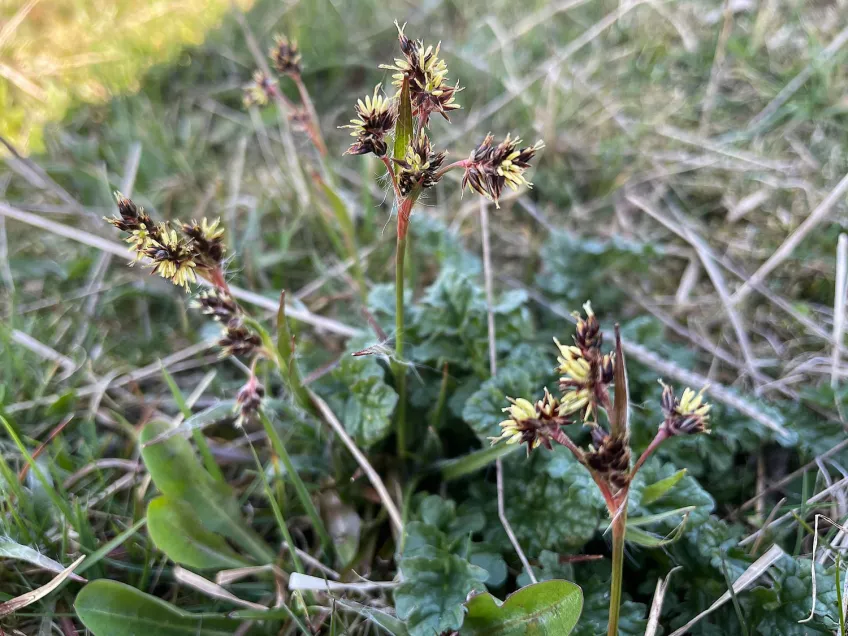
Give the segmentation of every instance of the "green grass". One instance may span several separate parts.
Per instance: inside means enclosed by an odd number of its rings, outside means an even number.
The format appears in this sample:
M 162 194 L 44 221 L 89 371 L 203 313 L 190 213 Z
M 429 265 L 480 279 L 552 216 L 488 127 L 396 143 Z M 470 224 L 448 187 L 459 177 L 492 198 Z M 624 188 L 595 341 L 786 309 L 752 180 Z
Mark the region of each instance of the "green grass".
M 63 57 L 128 48 L 133 54 L 120 69 L 103 62 L 43 78 L 52 100 L 37 108 L 0 77 L 0 130 L 52 178 L 52 186 L 21 159 L 9 158 L 0 171 L 0 203 L 117 242 L 118 236 L 99 217 L 113 213 L 112 191 L 127 187 L 128 158 L 140 147 L 132 198 L 160 219 L 220 217 L 229 228 L 230 284 L 255 292 L 267 302 L 250 310 L 272 334 L 281 289 L 293 307 L 341 322 L 363 334 L 354 340 L 289 317 L 300 370 L 341 419 L 410 518 L 421 519 L 422 493 L 438 493 L 486 522 L 468 536 L 468 550 L 503 561 L 507 577 L 490 591 L 501 598 L 521 584 L 522 566 L 501 530 L 494 499 L 493 453 L 484 452 L 485 423 L 497 417 L 504 393 L 534 386 L 536 368 L 552 390 L 550 337 L 569 338 L 565 315 L 589 298 L 607 328 L 617 319 L 638 349 L 627 351 L 634 400 L 632 440 L 640 450 L 652 439 L 659 376 L 676 384 L 695 384 L 687 370 L 719 387 L 711 437 L 668 443 L 651 475 L 687 467 L 691 479 L 675 508 L 698 496 L 703 513 L 668 550 L 627 549 L 626 583 L 622 633 L 641 633 L 656 579 L 678 564 L 685 570 L 671 581 L 661 622 L 669 633 L 708 607 L 751 562 L 777 540 L 791 555 L 758 589 L 737 594 L 714 617 L 725 633 L 775 633 L 809 613 L 809 598 L 788 598 L 795 581 L 808 592 L 810 531 L 791 520 L 771 530 L 753 554 L 737 543 L 760 527 L 784 495 L 774 519 L 793 509 L 811 525 L 818 508 L 805 500 L 842 478 L 843 450 L 740 513 L 742 503 L 843 440 L 844 377 L 831 387 L 837 240 L 846 217 L 845 195 L 747 298 L 730 307 L 728 299 L 769 259 L 847 174 L 846 47 L 821 55 L 840 34 L 839 9 L 826 3 L 761 2 L 724 17 L 722 1 L 645 3 L 625 11 L 617 0 L 593 0 L 556 12 L 551 2 L 348 2 L 315 1 L 295 3 L 258 2 L 246 17 L 263 51 L 278 30 L 300 41 L 306 84 L 318 110 L 339 200 L 317 187 L 310 174 L 323 168 L 306 134 L 293 130 L 295 155 L 282 142 L 274 107 L 248 114 L 240 93 L 256 65 L 233 15 L 170 11 L 127 37 L 93 28 L 0 43 L 0 64 L 36 49 Z M 85 554 L 84 577 L 116 579 L 193 612 L 225 613 L 237 608 L 176 581 L 173 563 L 156 548 L 143 526 L 147 504 L 158 492 L 140 461 L 138 435 L 144 422 L 190 414 L 236 396 L 245 372 L 210 346 L 160 368 L 159 361 L 215 337 L 216 327 L 193 310 L 180 290 L 113 255 L 4 216 L 0 207 L 0 412 L 0 534 L 66 565 Z M 435 143 L 463 159 L 489 130 L 547 144 L 531 174 L 534 188 L 490 211 L 496 296 L 527 288 L 530 297 L 497 314 L 500 378 L 488 383 L 485 303 L 480 272 L 479 202 L 448 177 L 415 209 L 406 264 L 407 306 L 404 358 L 415 366 L 408 376 L 409 461 L 398 462 L 391 433 L 364 449 L 363 422 L 354 416 L 378 391 L 394 391 L 385 359 L 362 371 L 347 354 L 382 341 L 391 351 L 394 321 L 394 227 L 381 163 L 343 155 L 354 100 L 390 78 L 376 66 L 396 56 L 394 18 L 428 43 L 440 41 L 453 78 L 466 86 L 450 127 L 437 116 L 429 129 Z M 273 446 L 259 424 L 249 429 L 260 467 L 241 433 L 224 420 L 194 432 L 194 445 L 233 490 L 253 530 L 270 544 L 281 569 L 324 575 L 280 544 L 281 540 L 317 556 L 322 540 L 304 498 L 313 497 L 330 534 L 356 543 L 351 562 L 324 562 L 348 579 L 391 580 L 398 570 L 391 526 L 367 477 L 331 429 L 290 402 L 286 384 L 272 367 L 258 367 L 273 414 Z M 518 453 L 505 458 L 508 513 L 529 559 L 544 575 L 567 577 L 584 586 L 586 617 L 604 624 L 602 591 L 591 586 L 608 576 L 609 548 L 593 523 L 602 517 L 560 454 L 526 460 Z M 2 620 L 25 635 L 71 623 L 79 582 L 67 581 L 56 593 Z M 0 602 L 44 585 L 53 574 L 10 558 L 0 566 Z M 266 573 L 240 580 L 227 588 L 242 600 L 273 602 L 274 578 Z M 385 343 L 363 314 L 357 269 L 341 268 L 350 250 L 355 238 L 374 320 L 388 333 Z M 45 25 L 68 28 L 40 2 L 19 26 L 21 38 Z M 367 633 L 353 612 L 339 611 L 322 628 Z M 302 168 L 310 202 L 302 202 L 293 181 L 291 160 Z M 831 555 L 818 598 L 828 604 L 835 564 Z M 89 99 L 83 92 L 93 79 L 111 99 Z M 780 443 L 764 419 L 790 430 L 793 440 Z M 339 201 L 353 214 L 355 237 L 339 219 Z M 780 92 L 811 64 L 809 76 L 792 94 Z M 574 554 L 605 556 L 600 563 L 568 563 Z M 391 593 L 371 594 L 374 607 L 392 607 Z M 269 635 L 289 623 L 282 619 L 253 628 Z M 274 449 L 285 446 L 292 466 L 278 467 Z M 471 461 L 482 469 L 465 473 L 460 457 L 477 450 Z M 747 414 L 726 404 L 728 393 L 745 401 Z M 32 453 L 70 416 L 34 461 Z M 302 600 L 292 595 L 287 605 L 300 613 Z M 291 488 L 294 469 L 306 486 Z M 342 357 L 338 370 L 320 372 Z M 280 85 L 295 100 L 294 85 Z

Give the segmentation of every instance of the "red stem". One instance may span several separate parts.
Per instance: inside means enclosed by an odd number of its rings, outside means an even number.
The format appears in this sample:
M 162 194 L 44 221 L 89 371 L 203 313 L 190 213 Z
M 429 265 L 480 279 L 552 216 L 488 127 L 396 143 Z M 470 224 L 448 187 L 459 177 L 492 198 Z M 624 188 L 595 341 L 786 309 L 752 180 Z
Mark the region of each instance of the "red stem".
M 383 155 L 381 159 L 384 164 L 391 179 L 397 202 L 399 203 L 402 199 L 396 177 L 394 169 L 390 160 L 387 156 Z
M 436 174 L 436 180 L 440 179 L 445 174 L 451 170 L 457 168 L 466 168 L 469 164 L 471 160 L 463 159 L 452 163 L 446 166 L 439 170 Z
M 663 424 L 659 429 L 655 437 L 647 448 L 642 454 L 630 473 L 631 480 L 634 478 L 638 471 L 647 459 L 660 445 L 663 442 L 671 436 Z

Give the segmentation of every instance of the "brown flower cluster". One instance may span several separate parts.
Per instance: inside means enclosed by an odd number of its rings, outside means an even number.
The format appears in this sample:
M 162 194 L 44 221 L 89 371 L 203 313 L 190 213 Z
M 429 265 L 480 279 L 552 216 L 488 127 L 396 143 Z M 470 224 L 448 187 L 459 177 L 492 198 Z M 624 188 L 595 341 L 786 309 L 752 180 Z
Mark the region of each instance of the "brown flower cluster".
M 249 356 L 263 346 L 260 337 L 245 324 L 242 310 L 232 297 L 224 290 L 213 288 L 201 292 L 195 299 L 193 303 L 203 314 L 211 316 L 214 320 L 222 325 L 222 335 L 218 342 L 223 357 L 230 356 Z
M 465 173 L 462 180 L 462 186 L 477 192 L 494 202 L 497 206 L 505 184 L 515 192 L 522 184 L 532 188 L 532 184 L 523 176 L 537 151 L 544 147 L 544 143 L 540 141 L 533 145 L 520 148 L 521 139 L 511 139 L 509 134 L 500 144 L 494 145 L 494 137 L 490 132 L 479 146 L 474 149 L 465 164 Z
M 188 290 L 190 284 L 196 282 L 196 273 L 207 276 L 220 271 L 225 253 L 223 238 L 224 231 L 218 220 L 211 222 L 204 218 L 199 224 L 196 220 L 185 224 L 176 221 L 176 229 L 168 222 L 154 223 L 141 207 L 117 192 L 118 216 L 104 219 L 118 229 L 130 235 L 126 240 L 136 255 L 136 261 L 146 256 L 150 261 L 153 272 Z
M 423 41 L 410 39 L 404 33 L 404 27 L 395 22 L 398 32 L 398 37 L 403 58 L 396 58 L 393 65 L 381 65 L 380 68 L 394 71 L 393 84 L 400 88 L 404 82 L 408 82 L 414 117 L 418 117 L 425 127 L 432 113 L 438 113 L 450 122 L 449 112 L 460 108 L 455 99 L 455 94 L 462 90 L 458 82 L 452 86 L 447 81 L 448 68 L 446 62 L 439 57 L 440 45 L 425 47 Z
M 398 168 L 397 180 L 401 195 L 406 196 L 413 192 L 422 190 L 434 186 L 440 179 L 439 169 L 442 165 L 446 155 L 445 151 L 433 152 L 429 138 L 422 128 L 409 147 L 403 160 L 393 160 Z
M 603 333 L 589 302 L 584 305 L 585 317 L 575 313 L 576 327 L 572 345 L 564 345 L 555 339 L 559 351 L 557 371 L 560 375 L 559 387 L 562 395 L 556 399 L 545 389 L 544 397 L 535 404 L 524 398 L 508 398 L 510 405 L 504 409 L 510 418 L 500 423 L 501 435 L 492 439 L 492 444 L 505 439 L 508 444 L 525 443 L 528 451 L 543 446 L 550 449 L 553 441 L 568 447 L 582 464 L 592 473 L 610 504 L 618 505 L 618 496 L 624 496 L 635 472 L 662 441 L 672 436 L 708 432 L 710 405 L 704 402 L 704 389 L 697 393 L 688 387 L 678 399 L 671 388 L 663 383 L 662 406 L 664 419 L 653 442 L 631 471 L 632 452 L 626 424 L 610 427 L 613 432 L 609 434 L 600 423 L 599 415 L 604 412 L 611 423 L 625 411 L 613 404 L 610 391 L 616 379 L 616 365 L 624 363 L 612 353 L 602 353 Z M 580 450 L 561 428 L 577 419 L 590 428 L 591 443 L 587 450 Z M 626 386 L 620 393 L 616 387 L 616 401 L 627 395 Z M 621 343 L 617 335 L 616 351 L 620 353 Z

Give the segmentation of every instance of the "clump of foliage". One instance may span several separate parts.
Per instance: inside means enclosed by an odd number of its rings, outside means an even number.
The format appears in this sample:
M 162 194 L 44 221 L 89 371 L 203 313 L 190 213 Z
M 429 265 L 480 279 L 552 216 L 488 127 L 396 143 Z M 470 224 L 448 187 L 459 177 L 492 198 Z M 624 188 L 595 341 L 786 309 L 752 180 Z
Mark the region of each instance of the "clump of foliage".
M 802 557 L 812 533 L 823 541 L 814 561 L 839 552 L 834 532 L 791 526 L 794 518 L 743 500 L 754 488 L 752 457 L 791 455 L 789 468 L 841 443 L 841 427 L 815 415 L 845 401 L 839 387 L 805 391 L 797 401 L 769 403 L 720 384 L 729 374 L 713 359 L 715 384 L 691 372 L 699 357 L 626 297 L 628 276 L 674 270 L 660 241 L 619 238 L 574 208 L 552 221 L 522 270 L 513 261 L 521 233 L 509 185 L 526 195 L 530 159 L 556 163 L 533 177 L 543 197 L 607 196 L 602 176 L 620 167 L 629 145 L 600 148 L 611 156 L 591 190 L 582 179 L 586 166 L 562 166 L 562 153 L 489 135 L 454 163 L 441 149 L 443 125 L 462 118 L 457 100 L 478 109 L 484 89 L 451 81 L 442 50 L 399 33 L 391 95 L 379 85 L 356 105 L 349 149 L 321 123 L 335 95 L 306 87 L 335 73 L 317 65 L 322 38 L 275 36 L 245 92 L 202 102 L 226 122 L 205 145 L 186 132 L 191 147 L 156 156 L 133 197 L 118 196 L 118 214 L 109 220 L 126 238 L 136 263 L 116 274 L 129 285 L 106 291 L 100 326 L 120 335 L 104 339 L 106 355 L 86 362 L 94 387 L 47 397 L 27 358 L 5 353 L 3 371 L 21 378 L 20 393 L 3 391 L 5 440 L 0 455 L 0 555 L 29 568 L 10 568 L 0 600 L 12 628 L 28 633 L 62 619 L 62 627 L 100 634 L 130 633 L 150 625 L 163 634 L 300 633 L 523 634 L 540 625 L 553 634 L 645 634 L 656 582 L 670 581 L 658 619 L 667 633 L 825 633 L 840 629 L 841 560 L 822 566 Z M 208 205 L 220 195 L 187 166 L 203 154 L 228 156 L 247 157 L 251 194 L 228 193 L 226 205 Z M 447 215 L 463 232 L 452 232 L 427 205 L 454 191 L 483 195 L 479 232 L 460 222 L 479 209 L 476 197 Z M 379 232 L 379 193 L 371 187 L 378 167 L 397 225 L 393 247 Z M 184 340 L 215 350 L 192 372 L 168 355 Z M 116 355 L 139 365 L 164 358 L 148 375 L 111 376 Z M 605 311 L 576 316 L 575 344 L 564 340 L 570 311 L 589 298 Z M 215 89 L 242 85 L 251 64 L 240 57 Z M 807 477 L 788 481 L 790 495 L 804 502 L 822 485 Z M 505 108 L 492 128 L 530 130 L 533 123 Z M 26 597 L 48 570 L 62 586 L 42 598 Z M 142 347 L 131 347 L 128 335 L 154 322 L 158 330 Z M 509 236 L 488 237 L 488 203 Z M 21 332 L 3 329 L 0 349 L 9 352 Z M 66 275 L 73 283 L 94 264 L 90 256 Z M 702 390 L 677 391 L 656 381 L 658 375 Z M 71 191 L 102 190 L 86 173 Z M 189 108 L 181 130 L 197 132 L 196 111 Z M 328 282 L 326 295 L 309 297 L 315 277 Z M 42 262 L 25 280 L 53 276 Z M 730 595 L 727 588 L 754 573 L 754 580 Z M 514 49 L 534 60 L 541 51 L 523 45 Z M 241 28 L 248 45 L 261 53 L 248 27 Z M 246 127 L 257 143 L 237 144 Z M 618 316 L 622 327 L 601 323 L 603 316 Z M 567 186 L 551 188 L 551 172 Z M 78 140 L 81 156 L 96 152 Z M 325 10 L 321 29 L 336 18 Z M 687 67 L 690 56 L 665 70 Z

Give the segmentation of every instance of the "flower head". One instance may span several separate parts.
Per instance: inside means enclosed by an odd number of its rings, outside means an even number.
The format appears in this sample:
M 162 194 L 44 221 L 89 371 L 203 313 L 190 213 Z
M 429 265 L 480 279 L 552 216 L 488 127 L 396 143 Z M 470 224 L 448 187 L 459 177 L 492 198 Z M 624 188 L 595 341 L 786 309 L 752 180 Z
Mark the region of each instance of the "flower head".
M 366 96 L 364 100 L 359 99 L 356 106 L 357 118 L 350 120 L 350 124 L 341 127 L 352 129 L 351 136 L 356 137 L 357 141 L 352 144 L 345 154 L 358 155 L 372 153 L 378 156 L 384 156 L 387 151 L 385 136 L 393 129 L 396 118 L 396 112 L 391 101 L 379 93 L 381 85 L 379 84 L 375 87 L 373 96 Z
M 298 49 L 297 43 L 293 40 L 289 40 L 283 35 L 278 34 L 274 36 L 275 45 L 269 51 L 269 55 L 275 69 L 281 74 L 293 76 L 301 74 L 301 55 Z
M 239 308 L 233 299 L 225 292 L 216 288 L 211 288 L 200 293 L 193 302 L 194 306 L 200 308 L 201 312 L 206 315 L 212 316 L 214 320 L 226 324 L 230 322 L 239 312 Z
M 115 196 L 118 208 L 118 216 L 112 217 L 103 217 L 106 221 L 121 231 L 131 234 L 125 241 L 130 244 L 130 251 L 136 252 L 136 260 L 140 258 L 153 239 L 158 238 L 158 229 L 150 217 L 144 210 L 128 198 L 117 192 Z
M 436 153 L 432 151 L 430 141 L 422 128 L 419 133 L 408 148 L 404 160 L 394 160 L 399 168 L 398 175 L 398 185 L 402 196 L 408 196 L 413 190 L 430 188 L 440 180 L 438 172 L 446 155 L 444 151 Z
M 274 91 L 276 82 L 271 78 L 260 70 L 256 70 L 253 75 L 252 82 L 245 87 L 244 91 L 243 102 L 246 107 L 266 105 Z
M 627 439 L 613 437 L 605 433 L 601 429 L 596 427 L 593 431 L 593 447 L 584 455 L 586 465 L 619 488 L 624 488 L 629 480 L 629 474 L 631 453 Z
M 222 350 L 222 357 L 243 355 L 248 356 L 261 346 L 261 340 L 259 336 L 246 326 L 240 318 L 236 316 L 227 323 L 222 336 L 218 343 Z
M 216 219 L 211 223 L 204 217 L 201 223 L 194 221 L 182 225 L 183 232 L 191 241 L 191 245 L 202 265 L 214 266 L 220 264 L 226 250 L 222 240 L 225 230 L 220 225 L 220 219 Z
M 593 349 L 599 350 L 603 341 L 603 333 L 601 332 L 599 323 L 591 307 L 591 303 L 588 301 L 582 306 L 586 314 L 585 320 L 577 311 L 572 314 L 576 320 L 576 332 L 574 338 L 575 343 L 581 350 L 585 351 Z
M 665 419 L 663 425 L 668 433 L 672 435 L 684 435 L 708 432 L 709 414 L 712 406 L 703 400 L 706 387 L 697 392 L 687 387 L 680 398 L 676 398 L 672 387 L 660 381 L 663 388 L 661 401 Z
M 507 444 L 526 443 L 528 452 L 543 445 L 548 449 L 552 449 L 551 440 L 558 434 L 560 426 L 570 423 L 568 419 L 560 414 L 560 405 L 558 400 L 545 389 L 544 396 L 534 404 L 523 398 L 507 398 L 511 403 L 510 407 L 506 407 L 502 410 L 509 414 L 509 418 L 500 423 L 501 435 L 490 439 L 493 444 L 505 439 Z
M 190 283 L 196 282 L 195 270 L 196 264 L 195 258 L 196 254 L 190 243 L 186 238 L 178 236 L 177 232 L 169 227 L 167 223 L 160 223 L 155 232 L 156 238 L 150 238 L 148 244 L 143 253 L 152 260 L 152 272 L 172 281 L 176 285 L 184 287 L 188 292 Z
M 396 58 L 393 65 L 383 65 L 379 67 L 394 71 L 393 84 L 398 87 L 402 86 L 404 81 L 408 82 L 413 111 L 413 115 L 419 117 L 424 125 L 427 125 L 431 113 L 437 112 L 450 122 L 448 112 L 459 109 L 460 105 L 455 102 L 455 94 L 462 90 L 458 82 L 452 86 L 447 81 L 448 68 L 444 60 L 438 57 L 441 44 L 425 47 L 421 40 L 412 40 L 405 35 L 402 27 L 395 22 L 398 32 L 398 38 L 404 58 Z
M 258 381 L 257 377 L 251 374 L 247 382 L 239 391 L 237 395 L 234 410 L 238 415 L 234 424 L 238 428 L 243 428 L 244 424 L 253 421 L 256 417 L 265 393 L 264 387 Z
M 494 137 L 490 133 L 472 153 L 466 163 L 465 173 L 462 182 L 462 187 L 468 187 L 498 204 L 504 185 L 516 191 L 520 185 L 533 185 L 523 176 L 536 152 L 545 145 L 541 142 L 519 149 L 520 139 L 511 139 L 509 135 L 498 145 L 493 145 Z

